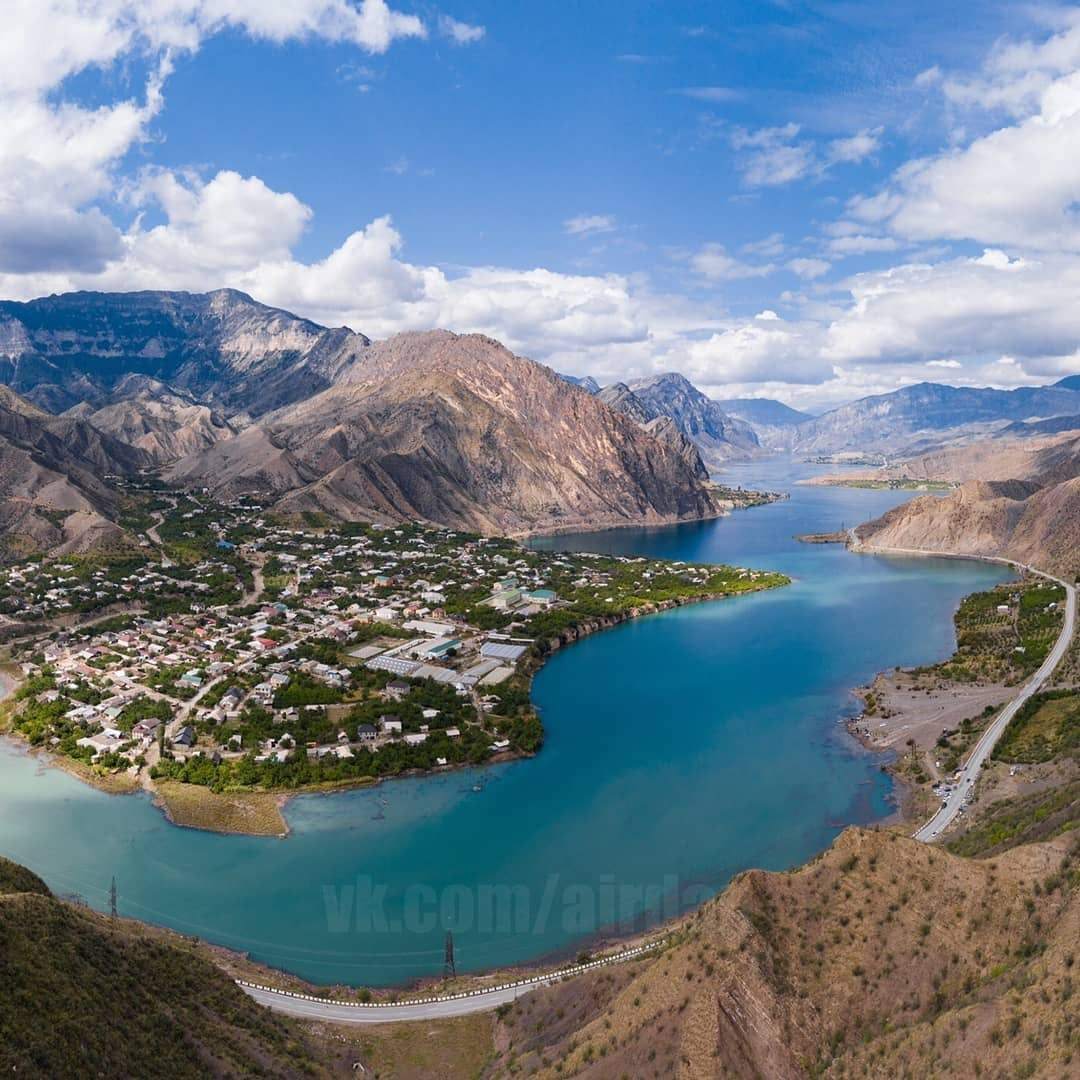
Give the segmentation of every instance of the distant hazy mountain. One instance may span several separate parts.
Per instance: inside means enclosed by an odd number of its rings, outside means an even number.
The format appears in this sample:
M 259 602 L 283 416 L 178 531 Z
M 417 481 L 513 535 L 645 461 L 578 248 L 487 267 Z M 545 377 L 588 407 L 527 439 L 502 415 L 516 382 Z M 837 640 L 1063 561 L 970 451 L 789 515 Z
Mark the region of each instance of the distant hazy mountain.
M 706 395 L 681 374 L 671 372 L 635 381 L 625 386 L 653 417 L 664 416 L 671 418 L 678 429 L 698 446 L 707 464 L 715 465 L 732 460 L 744 460 L 761 451 L 760 443 L 752 428 L 746 422 L 729 416 L 717 402 Z
M 1059 388 L 1070 389 L 1076 391 L 1080 391 L 1080 373 L 1063 378 L 1053 385 Z
M 1059 416 L 1043 420 L 1031 421 L 1015 421 L 1003 429 L 1000 434 L 1005 437 L 1031 437 L 1071 431 L 1080 431 L 1080 414 L 1071 416 Z
M 174 292 L 99 293 L 83 291 L 24 302 L 0 301 L 0 381 L 54 413 L 81 403 L 104 404 L 125 375 L 144 375 L 195 394 L 201 400 L 231 413 L 243 411 L 256 415 L 327 388 L 339 371 L 370 343 L 367 338 L 346 328 L 328 329 L 284 311 L 262 305 L 239 291 L 225 289 L 205 294 Z
M 1023 421 L 1080 413 L 1080 395 L 1074 390 L 1059 387 L 1025 387 L 1007 391 L 985 388 L 960 388 L 930 383 L 922 383 L 882 395 L 866 397 L 799 424 L 794 432 L 794 447 L 803 452 L 878 451 L 899 453 L 933 449 L 957 438 L 993 431 L 1011 421 Z
M 718 400 L 717 404 L 730 415 L 743 420 L 756 427 L 760 425 L 771 427 L 787 427 L 799 424 L 813 418 L 811 414 L 797 410 L 777 400 L 764 398 L 738 398 L 735 399 Z
M 280 511 L 320 510 L 341 517 L 383 520 L 418 518 L 486 532 L 517 532 L 549 528 L 699 518 L 719 509 L 697 469 L 670 445 L 590 395 L 581 393 L 546 367 L 513 354 L 489 337 L 435 331 L 400 335 L 366 348 L 360 361 L 339 372 L 333 387 L 267 415 L 236 437 L 179 461 L 170 471 L 172 478 L 229 494 L 250 491 L 276 494 Z

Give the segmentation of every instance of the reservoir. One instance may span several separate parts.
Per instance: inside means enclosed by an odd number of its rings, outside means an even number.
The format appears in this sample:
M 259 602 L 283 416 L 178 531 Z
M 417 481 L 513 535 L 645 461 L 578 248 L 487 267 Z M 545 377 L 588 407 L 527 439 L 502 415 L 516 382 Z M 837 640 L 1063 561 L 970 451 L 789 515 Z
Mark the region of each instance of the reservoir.
M 536 758 L 484 769 L 389 782 L 371 789 L 296 798 L 285 811 L 293 833 L 287 840 L 214 835 L 170 826 L 144 795 L 110 797 L 38 762 L 13 743 L 0 741 L 0 852 L 38 871 L 58 894 L 77 894 L 97 909 L 107 909 L 110 880 L 116 878 L 120 912 L 251 953 L 254 958 L 323 984 L 388 985 L 442 972 L 446 931 L 452 931 L 459 972 L 575 954 L 599 934 L 675 914 L 698 903 L 745 867 L 790 868 L 824 848 L 846 824 L 880 821 L 890 812 L 890 785 L 877 759 L 851 742 L 840 721 L 856 709 L 850 690 L 884 667 L 935 661 L 953 649 L 952 613 L 963 595 L 1008 578 L 1005 568 L 969 561 L 855 555 L 839 545 L 800 545 L 793 536 L 859 523 L 910 497 L 908 493 L 796 486 L 814 467 L 779 459 L 730 470 L 724 482 L 790 492 L 790 499 L 711 522 L 660 529 L 630 529 L 547 539 L 543 545 L 780 569 L 795 579 L 787 589 L 671 610 L 597 634 L 555 655 L 534 680 L 548 741 Z

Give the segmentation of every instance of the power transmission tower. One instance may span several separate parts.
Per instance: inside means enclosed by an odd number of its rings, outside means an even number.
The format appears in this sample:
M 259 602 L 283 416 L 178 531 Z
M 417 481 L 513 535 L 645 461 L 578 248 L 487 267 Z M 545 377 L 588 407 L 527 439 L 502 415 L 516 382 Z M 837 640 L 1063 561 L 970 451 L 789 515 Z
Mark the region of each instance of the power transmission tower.
M 456 970 L 454 954 L 454 945 L 452 931 L 447 931 L 445 941 L 444 973 L 444 977 L 456 976 Z
M 110 909 L 110 915 L 113 919 L 117 918 L 117 889 L 115 875 L 112 879 L 109 893 Z

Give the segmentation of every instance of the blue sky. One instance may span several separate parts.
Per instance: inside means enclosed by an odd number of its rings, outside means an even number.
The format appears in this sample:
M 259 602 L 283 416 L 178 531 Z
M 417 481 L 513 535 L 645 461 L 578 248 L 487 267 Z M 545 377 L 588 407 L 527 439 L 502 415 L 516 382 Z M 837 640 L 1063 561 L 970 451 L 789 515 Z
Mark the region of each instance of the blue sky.
M 811 408 L 924 379 L 1005 386 L 1046 381 L 1080 369 L 1076 207 L 1080 185 L 1080 23 L 1072 6 L 912 3 L 464 3 L 451 9 L 378 0 L 295 0 L 287 5 L 253 5 L 243 0 L 162 0 L 151 17 L 134 0 L 83 0 L 79 12 L 60 0 L 15 0 L 14 32 L 0 43 L 0 99 L 13 129 L 0 137 L 0 292 L 21 298 L 69 288 L 236 287 L 324 322 L 345 322 L 374 336 L 435 325 L 494 334 L 522 353 L 604 382 L 678 367 L 715 395 L 764 394 Z

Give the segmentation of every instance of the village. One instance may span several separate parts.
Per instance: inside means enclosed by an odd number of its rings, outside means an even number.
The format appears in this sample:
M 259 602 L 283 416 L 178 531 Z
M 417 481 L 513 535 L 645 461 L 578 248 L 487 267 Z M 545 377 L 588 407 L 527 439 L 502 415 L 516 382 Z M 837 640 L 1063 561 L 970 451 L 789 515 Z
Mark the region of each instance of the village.
M 83 557 L 27 561 L 0 569 L 0 601 L 11 657 L 24 678 L 9 725 L 32 744 L 79 763 L 93 776 L 124 774 L 150 787 L 157 780 L 181 781 L 215 790 L 298 790 L 535 753 L 543 742 L 543 728 L 529 700 L 530 676 L 556 635 L 594 619 L 621 619 L 659 606 L 771 587 L 787 579 L 746 569 L 666 563 L 645 559 L 533 550 L 510 540 L 469 535 L 418 525 L 336 524 L 316 515 L 281 520 L 250 501 L 211 505 L 194 493 L 178 493 L 155 503 L 158 521 L 136 553 L 94 562 Z

